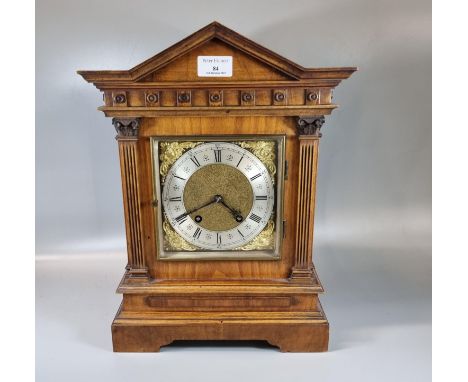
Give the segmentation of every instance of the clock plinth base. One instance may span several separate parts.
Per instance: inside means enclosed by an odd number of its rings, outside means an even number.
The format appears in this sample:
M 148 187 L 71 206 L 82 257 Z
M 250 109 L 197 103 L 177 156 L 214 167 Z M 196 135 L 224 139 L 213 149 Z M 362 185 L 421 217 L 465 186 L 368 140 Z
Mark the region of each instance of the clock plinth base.
M 179 312 L 161 312 L 149 315 L 136 315 L 133 319 L 130 314 L 122 314 L 120 308 L 113 322 L 112 327 L 113 348 L 114 352 L 158 352 L 162 346 L 166 346 L 177 340 L 266 340 L 270 345 L 278 347 L 281 352 L 323 352 L 328 350 L 329 324 L 319 303 L 318 311 L 312 312 Z

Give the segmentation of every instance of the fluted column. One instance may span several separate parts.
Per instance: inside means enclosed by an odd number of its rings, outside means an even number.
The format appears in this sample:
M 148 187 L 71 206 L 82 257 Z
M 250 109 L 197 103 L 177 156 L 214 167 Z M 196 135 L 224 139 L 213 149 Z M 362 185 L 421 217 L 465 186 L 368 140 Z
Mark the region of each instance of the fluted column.
M 112 122 L 118 134 L 116 138 L 118 142 L 120 163 L 126 233 L 128 261 L 127 270 L 128 281 L 146 281 L 148 278 L 148 270 L 146 264 L 143 247 L 142 225 L 139 183 L 138 156 L 138 135 L 140 123 L 139 118 L 129 119 L 113 118 Z
M 318 162 L 319 140 L 321 136 L 320 129 L 324 122 L 324 116 L 313 116 L 309 117 L 301 117 L 297 118 L 297 128 L 299 143 L 298 200 L 296 218 L 296 234 L 295 263 L 292 270 L 291 279 L 294 281 L 303 281 L 314 282 L 313 278 L 314 276 L 312 259 L 313 237 L 316 185 L 317 170 Z

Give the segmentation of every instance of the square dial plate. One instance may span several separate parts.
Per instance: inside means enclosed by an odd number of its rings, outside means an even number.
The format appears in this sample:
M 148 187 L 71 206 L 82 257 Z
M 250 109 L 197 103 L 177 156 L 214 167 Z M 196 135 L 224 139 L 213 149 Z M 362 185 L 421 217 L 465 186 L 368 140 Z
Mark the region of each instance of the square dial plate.
M 157 202 L 156 212 L 158 247 L 158 260 L 276 260 L 280 258 L 282 237 L 283 213 L 284 152 L 285 136 L 220 136 L 218 137 L 160 137 L 151 139 L 153 166 L 154 197 Z

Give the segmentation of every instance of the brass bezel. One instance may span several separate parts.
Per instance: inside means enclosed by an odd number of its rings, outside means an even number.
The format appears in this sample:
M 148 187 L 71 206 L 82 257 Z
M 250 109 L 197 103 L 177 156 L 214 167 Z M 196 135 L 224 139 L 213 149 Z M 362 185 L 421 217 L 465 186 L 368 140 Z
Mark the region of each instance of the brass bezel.
M 150 144 L 153 181 L 153 195 L 155 215 L 157 239 L 157 260 L 168 261 L 196 261 L 227 260 L 280 260 L 282 255 L 284 203 L 283 201 L 284 193 L 284 176 L 286 135 L 222 135 L 216 136 L 212 135 L 208 136 L 156 136 L 150 137 Z M 275 140 L 277 143 L 277 156 L 276 160 L 277 164 L 276 206 L 275 233 L 276 231 L 275 248 L 273 251 L 268 250 L 216 251 L 190 251 L 168 252 L 163 249 L 163 235 L 162 222 L 163 222 L 161 198 L 161 185 L 159 173 L 159 150 L 158 143 L 162 141 L 194 141 L 205 142 L 222 141 L 226 142 L 239 141 L 255 141 L 257 140 Z

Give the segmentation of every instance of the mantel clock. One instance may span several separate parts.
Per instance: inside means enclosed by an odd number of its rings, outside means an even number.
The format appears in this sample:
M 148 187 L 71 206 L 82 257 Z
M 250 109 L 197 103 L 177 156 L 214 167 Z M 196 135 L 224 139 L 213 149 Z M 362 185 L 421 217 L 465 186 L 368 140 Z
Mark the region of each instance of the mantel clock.
M 128 71 L 78 71 L 80 75 L 103 92 L 104 105 L 99 108 L 112 122 L 117 132 L 124 206 L 128 259 L 125 273 L 117 291 L 123 295 L 123 300 L 112 324 L 113 351 L 126 352 L 159 351 L 160 347 L 177 340 L 265 340 L 284 351 L 301 352 L 327 351 L 329 325 L 318 298 L 323 289 L 312 262 L 312 248 L 318 151 L 324 117 L 337 107 L 332 102 L 332 90 L 355 71 L 355 67 L 306 69 L 215 22 Z

